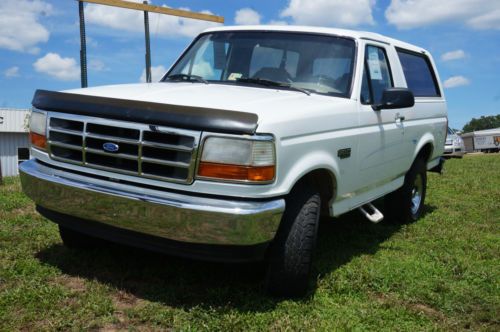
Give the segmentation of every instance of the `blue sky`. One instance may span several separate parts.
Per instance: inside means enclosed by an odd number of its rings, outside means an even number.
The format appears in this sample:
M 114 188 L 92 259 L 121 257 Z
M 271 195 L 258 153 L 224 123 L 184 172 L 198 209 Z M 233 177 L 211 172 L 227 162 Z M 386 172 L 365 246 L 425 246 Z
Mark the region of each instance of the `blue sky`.
M 460 128 L 473 117 L 500 114 L 500 0 L 328 0 L 210 0 L 152 0 L 153 5 L 165 5 L 175 8 L 188 8 L 195 11 L 206 11 L 226 17 L 226 25 L 255 23 L 317 25 L 373 31 L 418 45 L 431 51 L 437 64 L 440 76 L 446 87 L 445 94 L 448 101 L 450 126 Z M 79 50 L 78 5 L 76 0 L 0 0 L 0 107 L 29 107 L 35 89 L 61 90 L 79 87 Z M 144 69 L 144 35 L 140 12 L 86 4 L 89 70 L 89 86 L 123 83 L 140 82 Z M 153 78 L 169 67 L 196 34 L 210 24 L 204 22 L 152 15 L 151 24 Z

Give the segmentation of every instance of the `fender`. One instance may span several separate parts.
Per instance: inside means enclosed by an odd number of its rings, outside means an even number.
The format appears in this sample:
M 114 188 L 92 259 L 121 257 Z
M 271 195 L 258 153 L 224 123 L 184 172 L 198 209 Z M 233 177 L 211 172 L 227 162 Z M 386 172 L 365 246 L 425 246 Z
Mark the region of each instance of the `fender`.
M 303 156 L 297 161 L 296 161 L 291 169 L 286 170 L 286 176 L 281 185 L 287 188 L 287 193 L 289 193 L 296 183 L 306 175 L 311 172 L 316 170 L 323 169 L 328 171 L 332 177 L 331 182 L 339 178 L 339 168 L 336 160 L 328 153 L 324 151 L 314 151 Z
M 414 151 L 412 159 L 412 163 L 425 145 L 430 143 L 432 147 L 432 150 L 428 160 L 426 161 L 428 162 L 436 158 L 433 156 L 435 149 L 435 139 L 434 135 L 428 132 L 426 132 L 420 139 L 416 145 L 415 151 Z

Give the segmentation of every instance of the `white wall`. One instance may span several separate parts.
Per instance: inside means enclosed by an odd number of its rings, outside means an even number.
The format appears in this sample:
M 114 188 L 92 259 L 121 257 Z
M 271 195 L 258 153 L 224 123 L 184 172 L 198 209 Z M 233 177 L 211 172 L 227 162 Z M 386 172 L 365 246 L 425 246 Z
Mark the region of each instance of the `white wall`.
M 22 132 L 26 132 L 28 131 L 27 127 L 27 123 L 29 114 L 29 110 L 19 109 L 4 109 L 0 108 L 0 118 L 3 118 L 3 120 L 0 119 L 0 132 L 16 132 L 14 133 Z
M 25 148 L 29 147 L 29 138 L 28 133 L 4 133 L 0 132 L 0 160 L 2 175 L 3 177 L 12 176 L 18 175 L 18 160 L 17 156 L 18 152 L 17 148 Z

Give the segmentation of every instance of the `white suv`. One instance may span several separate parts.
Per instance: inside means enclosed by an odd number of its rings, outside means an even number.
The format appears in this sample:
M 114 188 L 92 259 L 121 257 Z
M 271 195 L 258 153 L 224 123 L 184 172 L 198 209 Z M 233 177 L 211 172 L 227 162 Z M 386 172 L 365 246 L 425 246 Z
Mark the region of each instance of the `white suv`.
M 359 208 L 372 222 L 379 222 L 384 216 L 370 202 L 384 196 L 390 220 L 401 222 L 416 220 L 422 213 L 426 191 L 426 172 L 439 166 L 445 142 L 447 117 L 446 102 L 431 55 L 425 49 L 373 33 L 313 27 L 239 26 L 210 29 L 199 35 L 158 83 L 119 85 L 58 92 L 38 90 L 34 96 L 31 123 L 32 160 L 20 165 L 23 189 L 35 202 L 40 213 L 59 224 L 62 241 L 70 247 L 87 247 L 97 237 L 182 256 L 229 261 L 268 260 L 269 266 L 266 287 L 272 294 L 301 295 L 307 290 L 320 213 L 336 217 Z

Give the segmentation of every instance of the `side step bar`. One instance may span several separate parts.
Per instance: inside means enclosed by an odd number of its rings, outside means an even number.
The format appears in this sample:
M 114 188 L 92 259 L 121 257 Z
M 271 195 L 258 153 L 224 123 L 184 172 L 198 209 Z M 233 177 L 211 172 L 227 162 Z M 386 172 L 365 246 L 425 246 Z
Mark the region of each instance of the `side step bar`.
M 384 215 L 371 203 L 369 203 L 359 207 L 359 211 L 371 222 L 374 223 L 378 223 L 384 219 Z

